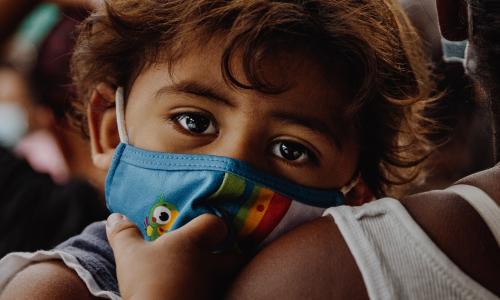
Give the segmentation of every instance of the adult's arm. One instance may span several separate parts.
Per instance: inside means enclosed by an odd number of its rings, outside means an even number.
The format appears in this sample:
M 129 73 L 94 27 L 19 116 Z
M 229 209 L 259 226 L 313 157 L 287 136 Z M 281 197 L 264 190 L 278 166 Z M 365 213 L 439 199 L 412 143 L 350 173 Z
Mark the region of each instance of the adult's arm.
M 34 264 L 29 266 L 15 276 L 5 290 L 0 291 L 0 299 L 5 300 L 11 300 L 35 299 L 48 299 L 55 300 L 64 299 L 85 300 L 96 299 L 89 292 L 83 283 L 73 270 L 67 268 L 62 262 L 56 261 Z M 50 281 L 45 279 L 50 278 Z
M 103 264 L 111 262 L 113 254 L 101 244 L 108 241 L 113 249 L 116 263 L 116 271 L 121 296 L 125 299 L 220 299 L 220 295 L 229 279 L 233 277 L 243 261 L 241 255 L 231 254 L 215 254 L 209 250 L 218 245 L 225 239 L 227 232 L 225 223 L 215 216 L 207 214 L 196 218 L 181 228 L 163 236 L 152 242 L 145 242 L 140 232 L 134 224 L 119 214 L 113 214 L 108 218 L 104 233 L 104 224 L 98 223 L 89 226 L 80 237 L 74 238 L 57 247 L 68 255 L 79 253 L 76 257 L 82 266 L 93 274 L 93 278 L 101 290 L 91 281 L 85 280 L 96 296 L 118 292 L 114 283 L 110 282 L 110 276 L 114 276 L 115 268 Z M 3 281 L 0 275 L 0 300 L 19 299 L 93 299 L 82 280 L 71 270 L 59 261 L 46 261 L 30 265 L 18 272 L 13 269 L 8 270 L 9 261 L 12 266 L 15 262 L 11 259 L 4 262 L 5 271 L 17 274 L 8 282 Z M 159 272 L 163 272 L 161 276 L 150 276 Z
M 340 298 L 357 299 L 367 299 L 367 292 L 360 272 L 339 230 L 331 217 L 324 217 L 296 229 L 279 239 L 259 253 L 244 269 L 235 281 L 228 293 L 228 299 L 301 299 L 305 298 L 324 299 Z M 463 199 L 447 191 L 435 191 L 414 195 L 403 199 L 402 203 L 414 219 L 435 243 L 458 267 L 472 278 L 495 294 L 500 295 L 500 287 L 497 282 L 500 277 L 500 260 L 497 243 L 489 229 L 475 210 Z M 500 164 L 499 166 L 464 179 L 462 183 L 484 183 L 485 178 L 500 182 Z M 497 185 L 491 185 L 481 187 L 498 202 L 500 202 Z

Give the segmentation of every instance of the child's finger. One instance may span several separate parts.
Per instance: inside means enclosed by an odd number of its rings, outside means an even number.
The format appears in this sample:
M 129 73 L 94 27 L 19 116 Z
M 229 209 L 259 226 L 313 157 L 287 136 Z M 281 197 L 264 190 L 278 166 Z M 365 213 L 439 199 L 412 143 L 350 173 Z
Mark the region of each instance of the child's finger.
M 172 233 L 177 232 L 176 234 L 185 234 L 187 237 L 201 248 L 210 250 L 213 249 L 222 243 L 225 239 L 228 233 L 227 227 L 223 220 L 219 218 L 214 215 L 208 214 L 204 214 L 194 219 L 182 227 Z
M 120 214 L 114 213 L 107 218 L 106 224 L 106 231 L 109 243 L 115 252 L 121 249 L 125 249 L 129 246 L 138 241 L 142 242 L 143 240 L 140 232 L 135 225 L 124 216 Z

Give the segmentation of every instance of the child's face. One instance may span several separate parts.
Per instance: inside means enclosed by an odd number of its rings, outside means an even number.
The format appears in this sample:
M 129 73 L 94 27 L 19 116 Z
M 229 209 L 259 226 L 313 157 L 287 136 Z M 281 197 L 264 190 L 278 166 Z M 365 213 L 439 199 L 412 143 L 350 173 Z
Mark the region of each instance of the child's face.
M 324 188 L 337 188 L 347 183 L 355 173 L 358 159 L 358 140 L 352 125 L 341 123 L 335 116 L 340 114 L 340 103 L 345 100 L 346 94 L 341 92 L 341 85 L 332 78 L 326 78 L 317 63 L 298 55 L 285 55 L 278 59 L 268 59 L 265 63 L 264 78 L 280 83 L 291 83 L 290 88 L 283 93 L 276 95 L 263 94 L 253 90 L 237 89 L 225 83 L 221 73 L 220 63 L 221 49 L 214 46 L 189 53 L 175 63 L 171 73 L 167 65 L 155 65 L 143 71 L 135 81 L 127 98 L 125 121 L 130 144 L 147 150 L 169 152 L 219 155 L 242 160 L 265 172 L 308 186 Z M 115 126 L 104 118 L 100 127 Z M 244 78 L 241 69 L 235 68 L 237 79 Z M 100 131 L 115 135 L 117 131 L 105 129 Z M 301 63 L 290 66 L 289 61 Z

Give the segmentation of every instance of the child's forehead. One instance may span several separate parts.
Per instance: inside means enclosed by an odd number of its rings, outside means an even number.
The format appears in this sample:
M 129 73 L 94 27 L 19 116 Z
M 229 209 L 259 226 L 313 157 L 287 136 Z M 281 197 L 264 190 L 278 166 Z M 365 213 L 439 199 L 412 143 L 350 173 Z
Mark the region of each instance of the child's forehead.
M 216 47 L 205 47 L 188 52 L 172 64 L 158 63 L 143 70 L 134 83 L 130 92 L 127 112 L 139 112 L 143 115 L 156 115 L 160 112 L 164 113 L 171 109 L 199 109 L 214 115 L 219 119 L 225 120 L 240 118 L 242 124 L 246 124 L 263 130 L 269 126 L 273 128 L 296 128 L 293 130 L 306 130 L 336 145 L 344 136 L 343 131 L 347 131 L 343 106 L 349 98 L 341 81 L 335 81 L 340 76 L 327 76 L 318 62 L 310 58 L 288 53 L 262 60 L 261 68 L 267 79 L 275 79 L 288 85 L 285 91 L 276 94 L 260 92 L 254 89 L 247 89 L 236 87 L 225 80 L 221 68 L 221 50 Z M 246 82 L 244 69 L 241 65 L 242 58 L 235 56 L 234 75 L 240 80 Z
M 352 93 L 342 78 L 342 70 L 338 66 L 322 64 L 321 60 L 309 52 L 297 50 L 291 51 L 279 50 L 269 52 L 269 55 L 263 56 L 257 65 L 252 67 L 257 69 L 255 73 L 271 85 L 280 87 L 280 91 L 276 93 L 261 92 L 257 89 L 242 89 L 237 87 L 225 77 L 223 70 L 223 48 L 220 40 L 215 39 L 208 43 L 185 51 L 176 61 L 170 62 L 170 64 L 160 63 L 153 65 L 147 72 L 161 73 L 163 76 L 155 77 L 168 85 L 185 85 L 185 83 L 195 83 L 199 86 L 203 86 L 222 91 L 226 91 L 226 94 L 237 93 L 257 93 L 266 98 L 278 99 L 282 98 L 299 105 L 306 100 L 308 104 L 326 105 L 335 108 L 344 103 Z M 236 79 L 244 84 L 249 85 L 249 72 L 245 67 L 246 57 L 239 51 L 231 58 L 229 68 Z M 316 101 L 320 99 L 325 101 Z
M 228 121 L 238 119 L 238 122 L 266 132 L 267 128 L 287 128 L 287 130 L 301 131 L 305 129 L 310 133 L 332 145 L 340 145 L 347 135 L 354 123 L 347 123 L 341 103 L 345 101 L 344 95 L 335 88 L 315 80 L 314 72 L 297 74 L 305 78 L 283 93 L 276 95 L 262 94 L 255 91 L 235 88 L 225 83 L 221 77 L 219 68 L 214 66 L 207 61 L 199 60 L 191 62 L 185 60 L 186 64 L 180 64 L 172 70 L 175 80 L 162 68 L 151 69 L 137 80 L 139 91 L 132 90 L 129 98 L 128 111 L 141 111 L 144 116 L 165 113 L 171 108 L 179 111 L 188 107 L 190 111 L 200 109 L 209 114 L 214 114 L 218 121 L 227 124 L 235 124 Z

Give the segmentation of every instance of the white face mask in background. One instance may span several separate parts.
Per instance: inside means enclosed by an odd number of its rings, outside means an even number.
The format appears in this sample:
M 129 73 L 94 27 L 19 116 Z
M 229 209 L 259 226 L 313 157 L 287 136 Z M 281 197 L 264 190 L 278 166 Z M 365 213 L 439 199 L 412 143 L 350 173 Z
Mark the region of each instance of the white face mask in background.
M 28 123 L 28 118 L 23 108 L 16 104 L 12 103 L 4 102 L 0 102 L 0 144 L 1 146 L 10 148 L 15 146 L 23 136 L 27 133 L 29 124 Z

